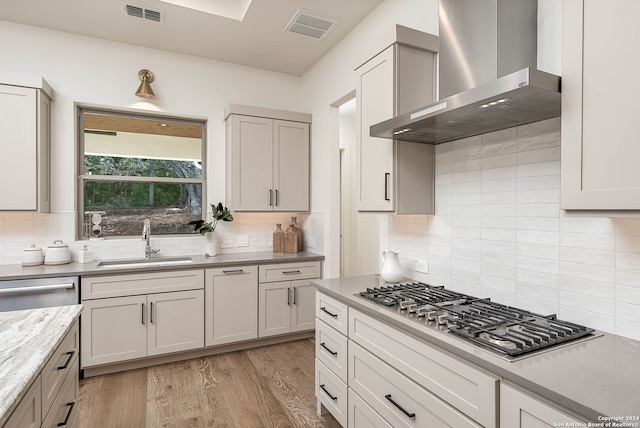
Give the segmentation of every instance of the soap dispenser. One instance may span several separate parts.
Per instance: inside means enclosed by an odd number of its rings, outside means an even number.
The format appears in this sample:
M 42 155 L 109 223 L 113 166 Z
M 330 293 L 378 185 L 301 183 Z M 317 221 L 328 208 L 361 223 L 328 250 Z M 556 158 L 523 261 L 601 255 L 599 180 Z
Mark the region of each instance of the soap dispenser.
M 86 244 L 84 244 L 82 249 L 79 253 L 78 258 L 78 262 L 81 263 L 88 263 L 93 261 L 93 254 L 92 250 L 90 250 Z

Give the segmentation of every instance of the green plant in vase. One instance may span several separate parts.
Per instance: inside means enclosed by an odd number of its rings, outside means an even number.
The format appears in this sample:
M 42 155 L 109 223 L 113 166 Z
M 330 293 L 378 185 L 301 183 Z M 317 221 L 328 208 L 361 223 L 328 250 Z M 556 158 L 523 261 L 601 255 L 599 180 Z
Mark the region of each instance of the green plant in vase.
M 189 222 L 188 225 L 193 226 L 195 232 L 199 232 L 201 235 L 205 236 L 209 232 L 215 231 L 217 224 L 220 220 L 229 222 L 233 221 L 233 217 L 228 208 L 223 206 L 222 202 L 220 202 L 216 205 L 211 203 L 212 213 L 213 213 L 212 217 L 214 219 L 210 222 L 206 222 L 205 220 L 197 220 Z

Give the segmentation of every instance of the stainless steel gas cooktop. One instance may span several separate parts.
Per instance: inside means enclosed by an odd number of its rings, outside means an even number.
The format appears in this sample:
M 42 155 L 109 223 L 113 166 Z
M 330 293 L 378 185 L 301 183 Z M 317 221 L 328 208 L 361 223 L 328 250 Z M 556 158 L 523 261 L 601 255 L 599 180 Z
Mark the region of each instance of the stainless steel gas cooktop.
M 557 319 L 555 315 L 542 315 L 524 310 L 448 290 L 441 286 L 434 286 L 418 282 L 391 285 L 377 288 L 369 288 L 358 295 L 387 307 L 418 322 L 423 322 L 446 326 L 449 332 L 494 352 L 510 360 L 539 351 L 582 339 L 596 337 L 595 330 L 581 325 Z

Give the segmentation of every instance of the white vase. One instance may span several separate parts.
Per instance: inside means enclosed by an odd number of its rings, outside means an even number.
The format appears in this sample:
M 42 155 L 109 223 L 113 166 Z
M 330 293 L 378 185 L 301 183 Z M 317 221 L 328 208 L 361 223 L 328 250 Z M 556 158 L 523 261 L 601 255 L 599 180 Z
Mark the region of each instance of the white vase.
M 204 234 L 205 240 L 205 255 L 209 257 L 217 256 L 218 252 L 218 236 L 216 231 L 211 231 Z
M 403 277 L 403 269 L 400 263 L 399 258 L 399 253 L 392 251 L 382 251 L 382 258 L 383 266 L 381 272 L 381 276 L 385 282 L 395 283 L 400 281 Z

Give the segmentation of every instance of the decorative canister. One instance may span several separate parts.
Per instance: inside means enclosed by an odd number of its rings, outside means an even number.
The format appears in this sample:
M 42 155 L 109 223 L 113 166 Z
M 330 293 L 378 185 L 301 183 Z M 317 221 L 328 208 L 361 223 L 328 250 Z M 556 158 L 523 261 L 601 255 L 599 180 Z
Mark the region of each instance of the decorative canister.
M 22 266 L 33 266 L 42 265 L 44 262 L 44 258 L 43 251 L 41 247 L 37 247 L 34 243 L 28 248 L 24 249 L 22 262 Z
M 276 224 L 276 228 L 273 234 L 273 253 L 285 253 L 285 233 L 282 229 L 280 224 Z
M 298 251 L 302 251 L 302 231 L 297 222 L 297 217 L 293 216 L 291 218 L 291 224 L 292 228 L 297 235 L 298 245 Z
M 294 229 L 291 223 L 287 228 L 285 232 L 285 253 L 296 253 L 299 251 L 298 246 L 298 235 Z

